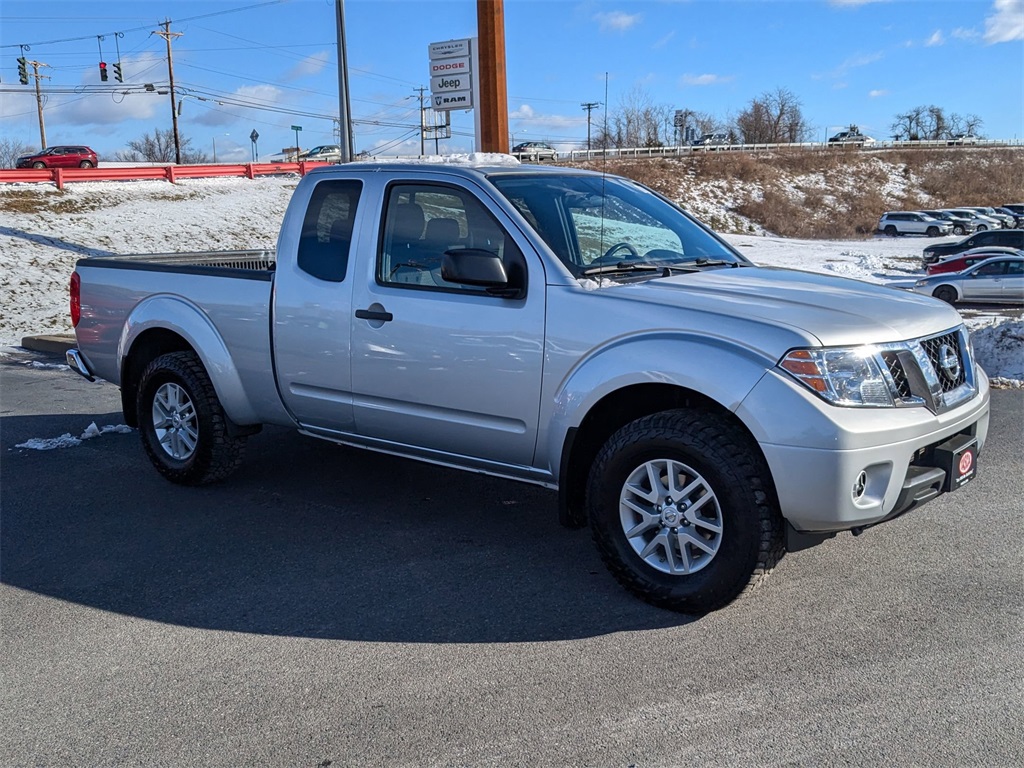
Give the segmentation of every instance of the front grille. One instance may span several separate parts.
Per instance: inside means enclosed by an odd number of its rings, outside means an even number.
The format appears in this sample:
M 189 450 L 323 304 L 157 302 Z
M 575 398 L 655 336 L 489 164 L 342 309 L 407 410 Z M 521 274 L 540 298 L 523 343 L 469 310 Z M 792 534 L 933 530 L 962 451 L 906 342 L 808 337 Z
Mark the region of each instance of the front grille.
M 897 352 L 893 351 L 883 351 L 882 356 L 892 378 L 895 390 L 899 398 L 904 399 L 908 398 L 912 396 L 912 391 L 905 370 Z
M 959 333 L 954 332 L 940 336 L 922 340 L 921 344 L 940 384 L 943 393 L 951 392 L 965 383 L 966 367 L 961 348 Z

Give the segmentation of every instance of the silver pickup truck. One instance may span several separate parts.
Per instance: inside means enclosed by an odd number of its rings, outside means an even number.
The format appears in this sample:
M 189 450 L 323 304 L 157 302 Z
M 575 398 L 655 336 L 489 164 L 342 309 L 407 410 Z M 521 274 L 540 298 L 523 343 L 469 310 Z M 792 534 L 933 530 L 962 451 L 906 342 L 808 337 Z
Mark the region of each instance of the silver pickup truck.
M 968 333 L 954 309 L 928 297 L 825 275 L 757 267 L 670 201 L 631 181 L 598 173 L 553 167 L 353 164 L 315 170 L 300 181 L 284 219 L 276 252 L 139 255 L 82 259 L 71 279 L 71 306 L 79 346 L 67 356 L 76 371 L 120 385 L 126 423 L 138 427 L 144 449 L 159 472 L 172 482 L 195 486 L 225 479 L 241 460 L 246 438 L 265 424 L 289 425 L 318 438 L 557 489 L 560 521 L 571 528 L 589 524 L 602 558 L 622 585 L 653 604 L 688 613 L 707 613 L 761 582 L 784 552 L 805 548 L 842 530 L 858 534 L 972 480 L 989 426 L 988 379 L 975 362 Z

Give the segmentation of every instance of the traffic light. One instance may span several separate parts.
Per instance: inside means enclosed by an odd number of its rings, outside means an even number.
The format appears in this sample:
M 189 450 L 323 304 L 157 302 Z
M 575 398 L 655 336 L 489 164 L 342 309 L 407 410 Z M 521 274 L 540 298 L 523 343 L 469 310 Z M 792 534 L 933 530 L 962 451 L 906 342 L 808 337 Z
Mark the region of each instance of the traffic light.
M 21 57 L 17 58 L 19 78 L 21 84 L 25 85 L 29 84 L 29 79 L 27 69 L 27 61 L 25 57 Z
M 100 60 L 99 65 L 99 69 L 100 77 L 101 81 L 106 82 L 108 79 L 108 75 L 106 62 Z
M 122 70 L 120 60 L 119 62 L 114 63 L 113 67 L 115 80 L 120 83 L 123 82 Z

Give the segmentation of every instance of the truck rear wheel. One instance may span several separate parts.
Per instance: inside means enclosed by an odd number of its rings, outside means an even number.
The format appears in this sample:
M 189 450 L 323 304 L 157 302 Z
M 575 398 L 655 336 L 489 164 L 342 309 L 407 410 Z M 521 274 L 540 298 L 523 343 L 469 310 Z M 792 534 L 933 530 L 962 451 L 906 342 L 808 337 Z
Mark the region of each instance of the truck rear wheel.
M 198 486 L 222 480 L 237 468 L 243 458 L 246 436 L 233 437 L 229 434 L 228 421 L 211 382 L 198 356 L 192 352 L 175 352 L 162 355 L 151 362 L 142 374 L 137 392 L 137 410 L 143 446 L 153 465 L 168 480 L 183 485 Z
M 783 555 L 782 520 L 772 491 L 768 468 L 747 433 L 726 419 L 704 411 L 684 409 L 653 414 L 624 426 L 609 439 L 596 459 L 588 481 L 587 506 L 593 538 L 607 567 L 622 585 L 642 599 L 660 607 L 691 614 L 703 614 L 723 606 L 761 582 Z

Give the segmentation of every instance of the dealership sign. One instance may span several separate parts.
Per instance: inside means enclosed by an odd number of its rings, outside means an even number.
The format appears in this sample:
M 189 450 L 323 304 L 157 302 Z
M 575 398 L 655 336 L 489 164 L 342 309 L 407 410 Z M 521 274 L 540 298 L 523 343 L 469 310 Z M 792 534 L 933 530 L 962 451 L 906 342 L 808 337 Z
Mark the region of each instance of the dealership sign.
M 473 60 L 471 39 L 463 39 L 429 44 L 428 48 L 430 72 L 431 96 L 432 107 L 436 111 L 469 110 L 474 105 Z

